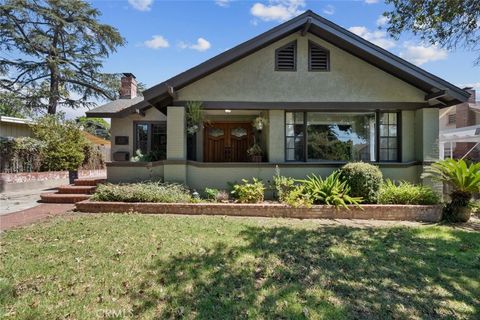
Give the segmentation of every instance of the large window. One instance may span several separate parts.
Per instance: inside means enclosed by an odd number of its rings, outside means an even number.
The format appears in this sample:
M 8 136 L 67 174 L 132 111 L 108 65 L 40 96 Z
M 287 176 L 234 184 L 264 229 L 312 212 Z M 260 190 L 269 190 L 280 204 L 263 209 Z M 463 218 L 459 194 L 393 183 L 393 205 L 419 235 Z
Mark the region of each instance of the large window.
M 144 155 L 149 154 L 154 154 L 155 159 L 161 160 L 166 158 L 166 122 L 136 122 L 135 125 L 135 142 L 134 146 L 135 150 L 140 150 Z
M 398 121 L 398 114 L 394 112 L 340 112 L 336 113 L 328 112 L 286 112 L 286 161 L 363 161 L 367 162 L 382 161 L 399 161 Z

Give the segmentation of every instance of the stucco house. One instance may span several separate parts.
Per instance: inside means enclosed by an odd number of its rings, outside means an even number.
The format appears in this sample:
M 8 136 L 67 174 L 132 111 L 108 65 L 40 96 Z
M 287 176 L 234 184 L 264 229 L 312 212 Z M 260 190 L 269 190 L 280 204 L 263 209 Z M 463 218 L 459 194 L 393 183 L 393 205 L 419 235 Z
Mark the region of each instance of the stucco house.
M 205 187 L 225 188 L 228 182 L 238 181 L 243 178 L 259 177 L 265 182 L 271 180 L 277 165 L 284 176 L 303 177 L 311 172 L 326 175 L 348 161 L 360 160 L 378 164 L 386 177 L 418 182 L 424 166 L 438 159 L 439 109 L 468 101 L 469 93 L 402 59 L 312 12 L 308 11 L 199 65 L 154 86 L 137 95 L 135 76 L 126 73 L 122 81 L 122 98 L 87 112 L 87 116 L 111 118 L 112 148 L 112 162 L 107 165 L 108 179 L 113 182 L 152 179 L 181 182 L 200 190 Z M 189 101 L 202 102 L 205 123 L 195 135 L 189 135 L 186 126 L 186 106 Z M 161 160 L 150 162 L 131 162 L 137 150 L 147 153 L 154 151 L 161 155 Z M 246 152 L 256 142 L 263 151 L 262 162 L 252 162 Z M 262 130 L 258 130 L 251 124 L 259 117 L 264 121 Z

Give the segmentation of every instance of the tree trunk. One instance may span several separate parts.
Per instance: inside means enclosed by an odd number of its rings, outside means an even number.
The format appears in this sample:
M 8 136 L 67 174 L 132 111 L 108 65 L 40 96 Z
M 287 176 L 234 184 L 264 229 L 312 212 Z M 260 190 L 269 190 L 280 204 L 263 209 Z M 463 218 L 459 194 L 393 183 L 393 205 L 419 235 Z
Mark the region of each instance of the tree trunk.
M 50 81 L 50 93 L 49 97 L 48 114 L 56 114 L 57 104 L 58 106 L 59 95 L 58 97 L 59 85 L 58 77 L 52 70 Z
M 50 88 L 49 97 L 48 114 L 56 114 L 59 97 L 59 85 L 58 62 L 58 58 L 57 60 L 58 54 L 57 47 L 59 36 L 59 27 L 57 26 L 55 33 L 53 37 L 48 60 L 49 60 L 50 78 Z

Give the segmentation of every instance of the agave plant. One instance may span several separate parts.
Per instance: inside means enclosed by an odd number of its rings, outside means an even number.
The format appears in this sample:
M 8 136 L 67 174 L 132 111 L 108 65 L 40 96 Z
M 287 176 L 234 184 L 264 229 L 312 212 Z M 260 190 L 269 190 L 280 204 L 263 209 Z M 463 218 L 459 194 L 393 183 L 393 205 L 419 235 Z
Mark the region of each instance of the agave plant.
M 341 175 L 339 171 L 335 171 L 325 179 L 314 174 L 307 176 L 307 179 L 297 181 L 303 184 L 304 192 L 310 196 L 314 203 L 332 205 L 337 208 L 342 207 L 348 209 L 347 204 L 352 204 L 359 207 L 360 202 L 362 201 L 362 197 L 353 197 L 349 195 L 350 189 L 346 181 L 342 180 Z
M 473 194 L 480 192 L 480 163 L 473 163 L 468 166 L 464 160 L 447 159 L 436 162 L 426 169 L 426 171 L 422 176 L 422 178 L 431 178 L 434 180 L 440 181 L 452 187 L 453 191 L 450 194 L 451 202 L 445 207 L 445 218 L 449 220 L 464 222 L 468 221 L 470 214 L 469 204 Z

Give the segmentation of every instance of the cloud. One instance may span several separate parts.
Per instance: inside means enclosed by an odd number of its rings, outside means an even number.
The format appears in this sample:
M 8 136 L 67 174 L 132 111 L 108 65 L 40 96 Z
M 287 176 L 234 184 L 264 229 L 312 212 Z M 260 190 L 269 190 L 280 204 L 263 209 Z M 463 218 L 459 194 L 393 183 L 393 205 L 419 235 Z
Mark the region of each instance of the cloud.
M 428 62 L 434 61 L 443 60 L 447 59 L 448 55 L 447 50 L 440 48 L 436 46 L 428 46 L 428 47 L 421 45 L 416 45 L 409 43 L 405 43 L 404 48 L 399 55 L 403 58 L 409 61 L 418 66 L 419 66 Z
M 256 3 L 252 6 L 250 11 L 253 16 L 260 19 L 264 21 L 277 21 L 282 22 L 290 19 L 302 13 L 301 8 L 305 7 L 305 0 L 270 0 L 268 6 L 261 3 Z
M 365 3 L 370 4 L 374 4 L 379 2 L 379 0 L 365 0 Z
M 222 7 L 228 7 L 230 3 L 233 0 L 215 0 L 215 4 Z
M 332 5 L 328 5 L 323 9 L 323 13 L 329 15 L 333 15 L 335 12 L 335 7 Z
M 148 11 L 150 10 L 153 3 L 153 0 L 128 0 L 129 4 L 135 9 L 141 11 Z
M 388 49 L 392 48 L 396 46 L 396 42 L 387 36 L 386 32 L 377 30 L 378 31 L 370 31 L 364 26 L 354 26 L 356 27 L 351 27 L 347 30 L 365 39 L 366 40 L 371 42 L 378 46 L 382 47 L 384 49 Z
M 376 25 L 378 26 L 382 26 L 386 25 L 389 21 L 388 17 L 381 15 L 381 17 L 380 15 L 376 21 Z
M 182 49 L 190 49 L 195 50 L 201 52 L 203 52 L 211 48 L 211 43 L 207 40 L 201 37 L 197 39 L 197 43 L 195 44 L 189 44 L 182 41 L 178 43 L 178 47 Z
M 144 44 L 146 47 L 154 49 L 166 48 L 170 46 L 169 43 L 163 36 L 159 35 L 156 35 L 152 36 L 152 39 L 145 41 Z

